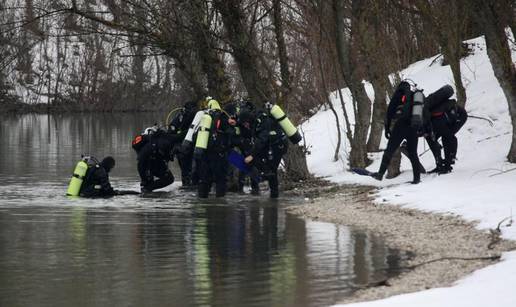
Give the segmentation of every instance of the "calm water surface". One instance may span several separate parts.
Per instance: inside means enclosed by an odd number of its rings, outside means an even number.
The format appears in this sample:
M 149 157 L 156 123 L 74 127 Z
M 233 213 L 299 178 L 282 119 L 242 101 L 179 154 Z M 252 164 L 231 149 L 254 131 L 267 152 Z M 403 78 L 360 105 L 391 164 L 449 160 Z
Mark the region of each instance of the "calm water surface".
M 64 196 L 71 172 L 81 153 L 98 156 L 113 155 L 117 164 L 111 175 L 113 187 L 123 189 L 135 189 L 139 186 L 134 154 L 129 143 L 136 133 L 160 120 L 161 114 L 87 114 L 54 116 L 40 115 L 0 116 L 0 306 L 314 306 L 329 305 L 351 293 L 356 287 L 385 278 L 398 259 L 395 251 L 389 249 L 379 237 L 343 226 L 302 220 L 285 212 L 284 205 L 303 205 L 303 200 L 283 197 L 276 201 L 269 200 L 266 192 L 260 198 L 230 193 L 224 200 L 212 199 L 199 201 L 194 193 L 179 190 L 177 184 L 147 197 L 123 196 L 110 199 L 70 199 Z

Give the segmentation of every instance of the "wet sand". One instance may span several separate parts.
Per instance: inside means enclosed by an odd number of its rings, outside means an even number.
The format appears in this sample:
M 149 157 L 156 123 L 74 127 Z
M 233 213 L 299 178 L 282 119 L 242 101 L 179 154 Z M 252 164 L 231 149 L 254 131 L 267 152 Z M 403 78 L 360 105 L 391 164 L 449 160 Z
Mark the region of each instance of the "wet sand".
M 418 265 L 425 262 L 445 257 L 471 258 L 500 256 L 503 251 L 516 249 L 516 242 L 501 240 L 491 250 L 487 246 L 494 240 L 489 231 L 481 231 L 475 228 L 475 223 L 467 222 L 456 216 L 427 213 L 385 203 L 379 204 L 373 202 L 373 197 L 377 190 L 373 187 L 345 186 L 334 186 L 329 188 L 310 188 L 298 193 L 306 197 L 304 205 L 289 207 L 290 211 L 308 219 L 347 225 L 376 233 L 383 236 L 388 245 L 401 251 L 401 266 L 399 275 L 391 279 L 379 281 L 357 291 L 350 297 L 344 298 L 337 303 L 347 303 L 380 299 L 399 294 L 419 291 L 431 288 L 449 286 L 459 279 L 476 270 L 496 262 L 498 260 L 467 260 L 459 259 L 435 261 L 427 264 Z M 409 268 L 415 264 L 417 268 Z

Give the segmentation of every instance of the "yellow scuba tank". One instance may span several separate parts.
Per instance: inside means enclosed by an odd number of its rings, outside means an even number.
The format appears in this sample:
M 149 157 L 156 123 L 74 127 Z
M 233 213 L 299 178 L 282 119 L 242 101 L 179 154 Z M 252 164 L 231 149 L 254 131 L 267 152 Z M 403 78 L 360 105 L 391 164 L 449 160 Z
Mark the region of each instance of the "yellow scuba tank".
M 290 141 L 294 144 L 296 144 L 301 141 L 302 138 L 297 129 L 291 122 L 284 112 L 279 106 L 275 104 L 270 109 L 270 113 L 274 119 L 276 119 L 279 124 L 283 130 L 289 138 Z
M 80 160 L 77 164 L 75 168 L 71 179 L 67 190 L 67 196 L 78 196 L 80 191 L 80 189 L 89 166 L 87 164 L 84 160 Z
M 201 119 L 198 132 L 195 146 L 195 150 L 199 153 L 199 150 L 203 151 L 207 149 L 209 137 L 210 135 L 210 130 L 212 122 L 212 117 L 207 113 L 205 113 Z

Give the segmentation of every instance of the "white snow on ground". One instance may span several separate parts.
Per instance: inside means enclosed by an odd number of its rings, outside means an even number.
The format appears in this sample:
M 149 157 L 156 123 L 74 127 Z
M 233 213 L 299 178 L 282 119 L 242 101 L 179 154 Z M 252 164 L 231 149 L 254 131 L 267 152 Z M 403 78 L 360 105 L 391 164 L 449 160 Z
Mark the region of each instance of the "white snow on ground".
M 306 143 L 312 151 L 307 160 L 310 170 L 315 174 L 336 182 L 375 185 L 381 188 L 375 200 L 380 203 L 385 202 L 426 211 L 459 215 L 467 220 L 479 222 L 478 228 L 485 230 L 496 227 L 500 221 L 516 212 L 516 164 L 508 164 L 506 157 L 510 147 L 512 127 L 509 116 L 507 102 L 495 77 L 485 49 L 485 40 L 481 37 L 467 41 L 475 45 L 475 53 L 462 60 L 461 66 L 467 97 L 466 109 L 470 114 L 489 118 L 495 123 L 493 128 L 486 121 L 470 118 L 458 134 L 459 146 L 453 173 L 444 175 L 422 175 L 422 184 L 411 186 L 412 172 L 408 159 L 402 158 L 402 175 L 394 179 L 377 181 L 370 177 L 357 175 L 348 170 L 347 157 L 349 148 L 343 132 L 344 145 L 340 150 L 339 162 L 332 161 L 337 141 L 337 135 L 334 117 L 330 110 L 322 110 L 302 125 Z M 504 253 L 502 262 L 478 271 L 456 283 L 452 287 L 435 289 L 392 297 L 384 300 L 355 304 L 350 306 L 465 306 L 469 307 L 497 305 L 516 306 L 516 252 Z M 430 66 L 435 57 L 412 64 L 402 72 L 402 77 L 414 80 L 428 95 L 445 84 L 454 85 L 450 67 L 437 64 Z M 516 223 L 510 227 L 507 221 L 502 224 L 502 237 L 516 241 Z M 436 166 L 432 154 L 428 151 L 419 158 L 428 171 Z M 344 120 L 339 98 L 333 93 L 331 97 L 342 124 Z M 367 169 L 373 171 L 378 170 L 382 153 L 371 155 L 375 162 Z M 429 147 L 421 137 L 419 144 L 419 154 Z M 352 117 L 351 102 L 346 99 L 346 108 Z M 513 45 L 513 58 L 516 63 L 516 46 Z M 370 87 L 366 86 L 370 96 L 375 96 Z M 344 97 L 348 97 L 347 90 L 343 90 Z M 381 146 L 385 149 L 385 138 Z

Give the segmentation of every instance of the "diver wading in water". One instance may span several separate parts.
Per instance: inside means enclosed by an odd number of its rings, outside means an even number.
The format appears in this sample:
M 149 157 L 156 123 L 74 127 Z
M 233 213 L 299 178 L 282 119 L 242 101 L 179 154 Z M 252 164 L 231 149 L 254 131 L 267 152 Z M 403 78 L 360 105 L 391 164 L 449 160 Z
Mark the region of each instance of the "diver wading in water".
M 189 187 L 197 185 L 198 180 L 196 172 L 193 168 L 193 151 L 192 147 L 187 147 L 183 148 L 179 142 L 183 142 L 187 135 L 192 125 L 198 109 L 197 103 L 194 101 L 188 101 L 175 115 L 168 124 L 168 134 L 177 135 L 179 140 L 175 145 L 173 151 L 178 161 L 179 166 L 181 170 L 181 177 L 182 187 Z
M 213 184 L 215 182 L 216 197 L 224 197 L 226 193 L 228 162 L 228 154 L 230 149 L 231 139 L 234 134 L 234 128 L 229 124 L 230 119 L 225 112 L 223 112 L 217 100 L 207 96 L 207 110 L 203 115 L 200 121 L 195 144 L 194 156 L 198 169 L 199 176 L 198 193 L 198 198 L 207 198 Z
M 114 190 L 111 185 L 109 179 L 109 172 L 115 167 L 115 160 L 110 156 L 105 157 L 100 163 L 95 157 L 89 156 L 83 156 L 80 161 L 76 165 L 67 190 L 67 196 L 79 196 L 87 198 L 108 197 L 117 195 L 140 194 L 135 191 Z
M 248 152 L 244 161 L 248 164 L 258 169 L 262 178 L 268 181 L 269 185 L 271 198 L 278 198 L 279 194 L 278 168 L 283 156 L 288 151 L 288 139 L 295 145 L 302 139 L 296 128 L 278 105 L 267 102 L 264 111 L 259 111 L 254 115 L 251 113 L 241 115 L 240 123 L 244 128 L 247 126 L 254 127 L 252 147 Z
M 140 185 L 142 193 L 152 192 L 152 191 L 166 187 L 174 182 L 174 177 L 168 166 L 168 162 L 173 160 L 173 148 L 182 139 L 180 135 L 170 133 L 156 126 L 146 128 L 143 134 L 139 135 L 133 140 L 132 145 L 137 154 L 137 168 L 141 181 Z

